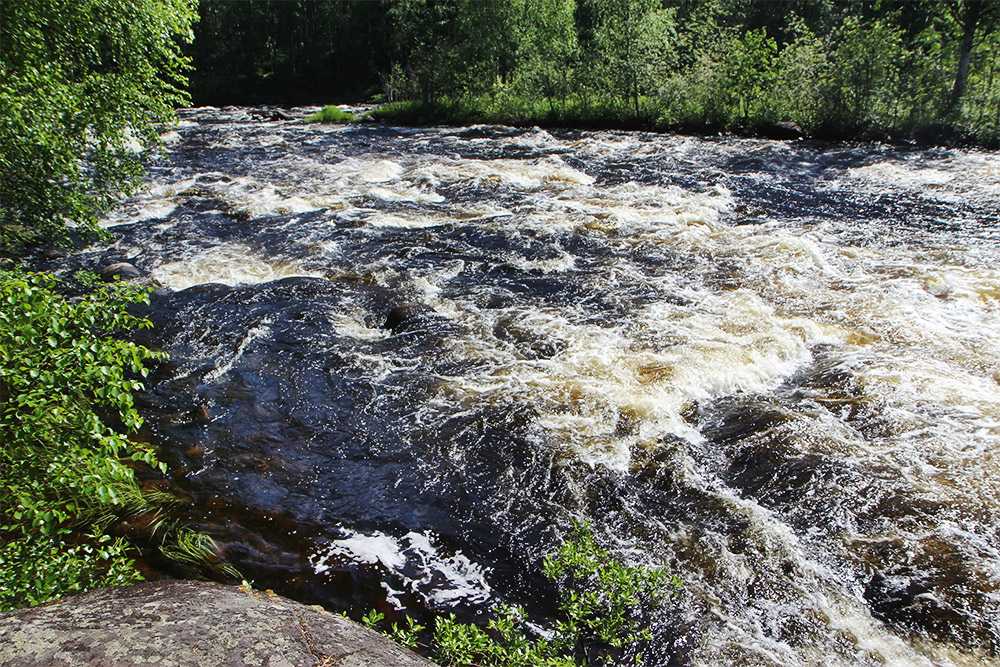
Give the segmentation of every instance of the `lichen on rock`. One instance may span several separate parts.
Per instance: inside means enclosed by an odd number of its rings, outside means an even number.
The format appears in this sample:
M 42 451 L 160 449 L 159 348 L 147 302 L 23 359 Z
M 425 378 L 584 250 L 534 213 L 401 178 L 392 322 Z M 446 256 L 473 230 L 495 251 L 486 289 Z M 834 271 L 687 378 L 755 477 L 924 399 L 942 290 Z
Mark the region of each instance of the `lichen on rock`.
M 270 593 L 257 593 L 244 588 L 189 581 L 161 581 L 126 587 L 100 589 L 40 606 L 0 615 L 0 664 L 7 666 L 110 667 L 147 664 L 177 667 L 197 666 L 204 667 L 253 665 L 263 667 L 428 667 L 433 664 L 375 632 L 315 606 L 307 606 Z

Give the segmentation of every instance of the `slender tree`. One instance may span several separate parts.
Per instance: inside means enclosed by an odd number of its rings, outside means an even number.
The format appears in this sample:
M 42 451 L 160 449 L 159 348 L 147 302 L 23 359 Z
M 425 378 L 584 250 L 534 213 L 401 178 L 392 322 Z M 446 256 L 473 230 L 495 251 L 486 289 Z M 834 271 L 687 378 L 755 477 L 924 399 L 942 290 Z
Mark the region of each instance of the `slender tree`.
M 640 116 L 640 97 L 646 83 L 643 74 L 649 52 L 650 38 L 648 30 L 651 24 L 650 17 L 659 7 L 657 0 L 590 0 L 593 14 L 597 17 L 594 35 L 594 45 L 598 49 L 599 77 L 598 85 L 613 97 L 632 107 L 635 117 Z
M 960 30 L 960 39 L 958 51 L 958 58 L 954 81 L 947 102 L 946 111 L 951 114 L 957 110 L 966 90 L 970 71 L 971 58 L 977 35 L 988 23 L 990 27 L 995 27 L 1000 4 L 995 0 L 959 0 L 957 4 L 949 5 Z
M 575 24 L 576 3 L 572 0 L 526 0 L 523 7 L 523 20 L 519 23 L 518 66 L 523 91 L 529 95 L 541 95 L 547 100 L 550 112 L 554 112 L 556 100 L 560 103 L 561 111 L 565 111 L 567 98 L 570 94 L 574 70 L 580 53 Z

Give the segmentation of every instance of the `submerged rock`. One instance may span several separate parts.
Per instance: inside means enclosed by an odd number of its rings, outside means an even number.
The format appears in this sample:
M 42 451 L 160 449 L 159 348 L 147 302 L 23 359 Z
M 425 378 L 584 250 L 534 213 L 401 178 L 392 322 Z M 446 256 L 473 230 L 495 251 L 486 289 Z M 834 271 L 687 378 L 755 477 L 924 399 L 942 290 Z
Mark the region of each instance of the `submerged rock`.
M 346 618 L 272 594 L 261 594 L 238 587 L 187 581 L 168 581 L 97 590 L 33 608 L 0 614 L 0 664 L 7 666 L 120 666 L 142 664 L 209 667 L 227 665 L 361 667 L 431 667 L 433 663 Z

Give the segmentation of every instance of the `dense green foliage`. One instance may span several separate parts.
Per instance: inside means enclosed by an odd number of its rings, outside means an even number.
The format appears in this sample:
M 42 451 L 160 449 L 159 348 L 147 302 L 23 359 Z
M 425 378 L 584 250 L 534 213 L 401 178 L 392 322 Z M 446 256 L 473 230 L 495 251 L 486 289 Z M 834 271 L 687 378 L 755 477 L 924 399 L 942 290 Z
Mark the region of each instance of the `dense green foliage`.
M 484 627 L 457 621 L 453 615 L 438 617 L 435 622 L 430 647 L 439 663 L 450 666 L 505 667 L 573 667 L 580 664 L 634 664 L 641 661 L 643 647 L 650 639 L 651 616 L 657 602 L 676 593 L 681 585 L 680 580 L 663 570 L 628 566 L 618 562 L 608 550 L 599 546 L 589 528 L 577 524 L 571 536 L 556 553 L 544 559 L 544 572 L 560 589 L 560 618 L 554 621 L 543 637 L 528 627 L 524 609 L 502 605 Z M 421 626 L 407 619 L 404 625 L 394 623 L 386 633 L 404 645 L 417 647 Z M 373 610 L 362 621 L 375 628 L 384 618 Z
M 210 83 L 221 77 L 230 83 L 228 93 L 257 101 L 311 102 L 380 93 L 380 101 L 405 103 L 382 113 L 397 118 L 636 126 L 668 128 L 754 130 L 778 121 L 795 121 L 816 134 L 830 136 L 911 136 L 930 130 L 990 143 L 1000 141 L 1000 29 L 998 0 L 787 0 L 783 2 L 756 0 L 313 0 L 231 2 L 202 0 L 202 36 L 214 35 L 196 44 L 196 96 L 218 98 L 225 91 Z
M 65 241 L 67 224 L 77 226 L 90 237 L 99 233 L 96 216 L 136 184 L 141 171 L 141 150 L 157 143 L 156 124 L 172 118 L 174 106 L 185 100 L 183 72 L 188 62 L 181 52 L 179 40 L 190 39 L 197 0 L 18 0 L 0 3 L 0 247 L 41 240 Z
M 138 576 L 128 556 L 126 543 L 106 536 L 105 529 L 118 518 L 150 508 L 135 479 L 132 465 L 160 466 L 151 452 L 105 424 L 97 411 L 114 415 L 128 431 L 138 429 L 142 421 L 133 407 L 132 392 L 142 387 L 138 378 L 147 374 L 143 363 L 160 355 L 112 336 L 117 332 L 149 325 L 125 312 L 127 305 L 147 299 L 146 291 L 117 285 L 103 287 L 74 301 L 57 294 L 53 278 L 0 273 L 0 425 L 4 440 L 0 453 L 0 610 L 36 604 L 67 592 L 137 580 Z

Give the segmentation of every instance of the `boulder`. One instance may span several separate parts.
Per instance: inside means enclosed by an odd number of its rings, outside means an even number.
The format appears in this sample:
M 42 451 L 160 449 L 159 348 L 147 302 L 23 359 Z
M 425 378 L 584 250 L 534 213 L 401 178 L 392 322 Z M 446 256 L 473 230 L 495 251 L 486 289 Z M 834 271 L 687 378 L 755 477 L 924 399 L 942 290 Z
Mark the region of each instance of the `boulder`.
M 796 123 L 788 121 L 780 121 L 763 126 L 760 130 L 760 134 L 766 138 L 778 140 L 793 140 L 805 137 L 806 135 L 805 131 Z
M 0 614 L 0 664 L 7 667 L 54 666 L 123 667 L 127 665 L 146 664 L 177 667 L 254 666 L 267 667 L 433 667 L 433 663 L 346 618 L 269 593 L 260 593 L 241 587 L 190 581 L 161 581 L 132 586 L 96 590 L 37 607 Z
M 132 280 L 141 278 L 143 274 L 132 264 L 125 262 L 116 262 L 101 269 L 98 273 L 104 282 L 112 282 L 116 280 Z
M 66 258 L 70 253 L 65 248 L 54 246 L 49 246 L 41 251 L 41 255 L 46 259 L 53 260 Z

